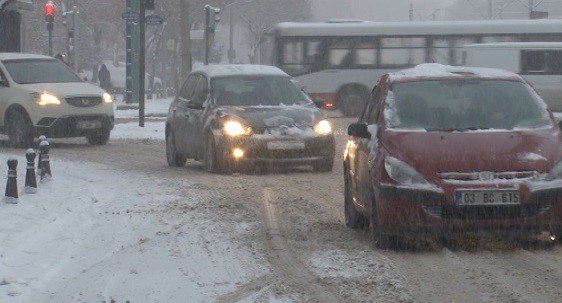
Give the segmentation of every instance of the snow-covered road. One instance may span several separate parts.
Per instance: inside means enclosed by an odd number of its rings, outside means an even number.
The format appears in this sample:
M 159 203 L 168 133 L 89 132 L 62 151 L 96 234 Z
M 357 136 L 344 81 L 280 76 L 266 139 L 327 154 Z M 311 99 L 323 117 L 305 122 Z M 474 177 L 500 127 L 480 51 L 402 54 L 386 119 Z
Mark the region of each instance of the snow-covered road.
M 227 176 L 207 174 L 199 163 L 189 161 L 185 168 L 166 167 L 163 141 L 113 139 L 108 146 L 91 148 L 79 140 L 62 141 L 53 145 L 55 181 L 46 186 L 52 187 L 61 182 L 74 189 L 52 194 L 60 199 L 48 206 L 30 200 L 15 207 L 0 206 L 0 280 L 7 279 L 7 285 L 0 285 L 0 302 L 66 302 L 70 301 L 107 302 L 112 298 L 120 302 L 292 302 L 559 302 L 562 296 L 562 246 L 544 247 L 533 242 L 501 243 L 483 241 L 455 250 L 423 244 L 418 251 L 386 251 L 375 248 L 368 231 L 353 231 L 345 228 L 343 215 L 342 166 L 338 160 L 333 173 L 317 174 L 304 170 L 289 170 L 266 175 L 237 175 Z M 345 128 L 351 119 L 334 119 L 338 141 L 338 151 L 343 149 Z M 4 155 L 15 151 L 3 148 L 0 152 Z M 60 248 L 46 243 L 61 241 Z M 107 188 L 103 195 L 97 193 L 102 186 Z M 44 188 L 39 195 L 52 189 Z M 91 196 L 99 200 L 91 203 Z

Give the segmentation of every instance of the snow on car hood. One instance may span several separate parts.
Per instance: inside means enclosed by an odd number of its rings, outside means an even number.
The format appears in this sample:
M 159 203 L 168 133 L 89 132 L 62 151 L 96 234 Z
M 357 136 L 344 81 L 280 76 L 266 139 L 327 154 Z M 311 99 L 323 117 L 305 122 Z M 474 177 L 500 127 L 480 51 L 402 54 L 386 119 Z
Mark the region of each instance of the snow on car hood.
M 88 83 L 82 82 L 73 82 L 71 83 L 49 83 L 27 84 L 20 85 L 21 88 L 28 90 L 31 92 L 47 92 L 55 95 L 58 97 L 63 98 L 77 96 L 101 96 L 105 91 L 97 86 Z
M 553 128 L 528 131 L 478 132 L 468 132 L 464 133 L 456 132 L 396 132 L 392 131 L 384 132 L 383 141 L 390 154 L 397 157 L 411 165 L 426 177 L 434 177 L 436 173 L 455 172 L 502 171 L 529 171 L 548 172 L 562 156 L 561 139 L 560 132 Z
M 322 114 L 316 107 L 308 106 L 295 105 L 293 106 L 278 106 L 232 107 L 224 107 L 220 108 L 220 112 L 224 115 L 239 119 L 249 126 L 257 128 L 274 128 L 284 126 L 311 127 L 322 118 Z

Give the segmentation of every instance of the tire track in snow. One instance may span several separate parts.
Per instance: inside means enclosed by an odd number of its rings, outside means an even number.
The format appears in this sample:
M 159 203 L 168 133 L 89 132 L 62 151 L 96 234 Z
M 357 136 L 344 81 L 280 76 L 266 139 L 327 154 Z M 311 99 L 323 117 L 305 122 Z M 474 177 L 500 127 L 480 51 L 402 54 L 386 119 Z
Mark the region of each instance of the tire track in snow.
M 263 191 L 263 202 L 261 210 L 261 214 L 265 228 L 269 249 L 267 253 L 271 265 L 278 269 L 274 272 L 280 276 L 281 280 L 288 282 L 291 287 L 299 293 L 310 297 L 310 301 L 323 303 L 336 302 L 342 302 L 337 297 L 319 283 L 319 278 L 314 275 L 311 271 L 307 269 L 306 265 L 298 259 L 290 249 L 280 227 L 279 214 L 277 207 L 274 203 L 275 200 L 272 188 L 265 188 Z

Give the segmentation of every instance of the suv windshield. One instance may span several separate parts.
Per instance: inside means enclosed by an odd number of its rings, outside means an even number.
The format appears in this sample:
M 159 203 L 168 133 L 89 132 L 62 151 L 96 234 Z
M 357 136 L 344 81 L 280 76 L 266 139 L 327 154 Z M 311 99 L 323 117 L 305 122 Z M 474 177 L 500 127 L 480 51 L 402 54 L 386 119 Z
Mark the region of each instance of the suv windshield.
M 21 60 L 8 60 L 2 62 L 5 67 L 12 78 L 16 83 L 21 84 L 50 83 L 82 82 L 80 78 L 76 75 L 64 64 L 58 60 L 54 59 L 25 59 Z
M 212 80 L 212 87 L 213 95 L 218 105 L 231 106 L 268 106 L 291 105 L 302 103 L 307 101 L 307 97 L 292 83 L 288 77 L 274 76 L 233 76 L 218 78 Z
M 486 129 L 540 128 L 550 126 L 551 122 L 544 102 L 525 84 L 521 82 L 504 80 L 452 80 L 448 81 L 425 81 L 394 84 L 388 98 L 384 114 L 389 128 L 408 129 L 425 129 L 429 131 L 460 131 Z

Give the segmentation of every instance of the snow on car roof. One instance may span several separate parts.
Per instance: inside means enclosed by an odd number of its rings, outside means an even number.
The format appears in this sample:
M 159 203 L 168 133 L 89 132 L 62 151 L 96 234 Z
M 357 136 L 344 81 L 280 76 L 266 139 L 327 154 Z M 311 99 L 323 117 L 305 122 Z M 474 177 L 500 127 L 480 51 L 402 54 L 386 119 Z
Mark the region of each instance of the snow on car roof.
M 429 63 L 425 64 L 421 64 L 413 68 L 399 71 L 389 74 L 389 80 L 392 82 L 413 80 L 421 78 L 440 78 L 463 77 L 489 78 L 508 79 L 521 79 L 520 76 L 510 72 L 499 69 L 472 67 L 451 66 L 434 63 Z
M 0 53 L 0 60 L 10 60 L 29 59 L 55 59 L 52 57 L 41 55 L 34 54 L 20 53 Z
M 485 43 L 469 44 L 463 45 L 463 48 L 504 48 L 527 49 L 558 49 L 562 48 L 562 42 L 496 42 L 492 43 Z
M 234 76 L 241 75 L 262 75 L 285 76 L 289 76 L 284 72 L 276 67 L 271 66 L 255 65 L 208 65 L 195 69 L 194 72 L 200 72 L 205 74 L 211 77 Z

